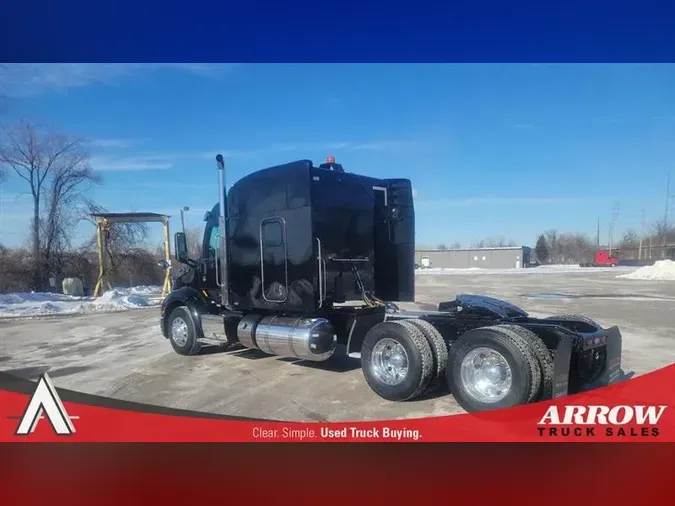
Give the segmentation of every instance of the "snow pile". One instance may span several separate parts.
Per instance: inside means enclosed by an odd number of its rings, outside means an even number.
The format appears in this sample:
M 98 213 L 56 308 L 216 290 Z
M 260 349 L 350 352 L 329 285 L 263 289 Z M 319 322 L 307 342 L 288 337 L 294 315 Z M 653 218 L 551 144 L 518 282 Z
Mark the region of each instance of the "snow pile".
M 118 288 L 114 290 L 122 294 L 147 295 L 154 295 L 161 294 L 162 288 L 161 286 L 149 285 L 143 285 L 129 288 Z
M 624 275 L 616 276 L 619 278 L 637 280 L 652 280 L 675 281 L 675 262 L 671 260 L 660 260 L 650 266 L 646 266 Z
M 121 290 L 118 289 L 106 292 L 100 297 L 79 304 L 76 308 L 76 312 L 81 313 L 124 311 L 124 310 L 145 307 L 149 307 L 153 305 L 147 296 L 132 294 L 126 294 Z
M 82 314 L 123 311 L 132 309 L 156 306 L 161 303 L 161 287 L 145 286 L 128 288 L 119 288 L 106 292 L 100 297 L 81 297 L 49 293 L 20 293 L 0 294 L 0 318 L 15 317 L 20 317 L 24 318 L 42 316 Z

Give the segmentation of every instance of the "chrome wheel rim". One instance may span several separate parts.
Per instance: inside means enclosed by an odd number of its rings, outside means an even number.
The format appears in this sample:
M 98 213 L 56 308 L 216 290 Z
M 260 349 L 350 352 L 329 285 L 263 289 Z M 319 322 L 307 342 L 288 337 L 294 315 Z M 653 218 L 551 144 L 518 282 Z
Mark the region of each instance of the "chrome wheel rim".
M 373 349 L 371 362 L 373 375 L 381 382 L 390 386 L 394 386 L 403 382 L 407 377 L 409 365 L 408 356 L 404 347 L 396 340 L 389 338 L 384 338 L 377 342 Z
M 496 403 L 503 399 L 510 392 L 513 380 L 511 369 L 505 357 L 493 349 L 485 347 L 480 347 L 470 351 L 461 362 L 460 371 L 462 383 L 468 394 L 478 401 L 484 403 Z
M 186 322 L 182 318 L 178 317 L 173 320 L 172 325 L 171 332 L 171 336 L 173 340 L 178 346 L 182 347 L 186 345 L 188 340 L 188 327 Z

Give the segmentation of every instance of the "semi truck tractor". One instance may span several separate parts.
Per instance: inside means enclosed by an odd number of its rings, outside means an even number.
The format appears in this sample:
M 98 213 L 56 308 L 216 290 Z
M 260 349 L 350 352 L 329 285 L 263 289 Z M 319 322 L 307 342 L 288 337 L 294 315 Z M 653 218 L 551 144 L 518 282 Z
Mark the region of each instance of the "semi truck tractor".
M 179 355 L 197 355 L 204 344 L 251 348 L 265 354 L 317 362 L 329 361 L 341 353 L 360 360 L 364 381 L 377 396 L 393 402 L 409 401 L 446 386 L 459 404 L 469 413 L 507 407 L 553 398 L 612 383 L 620 377 L 622 336 L 616 326 L 605 328 L 586 316 L 566 314 L 537 319 L 510 303 L 484 295 L 461 295 L 440 303 L 435 311 L 405 311 L 396 304 L 415 301 L 415 213 L 411 181 L 403 178 L 379 178 L 348 172 L 332 158 L 316 166 L 311 160 L 299 160 L 259 170 L 240 179 L 226 192 L 224 158 L 217 154 L 219 202 L 206 214 L 201 257 L 189 258 L 185 234 L 179 231 L 174 237 L 176 269 L 172 291 L 162 300 L 160 321 L 162 333 Z
M 616 267 L 619 263 L 619 259 L 615 257 L 607 250 L 597 250 L 593 252 L 592 258 L 586 259 L 579 264 L 582 267 Z

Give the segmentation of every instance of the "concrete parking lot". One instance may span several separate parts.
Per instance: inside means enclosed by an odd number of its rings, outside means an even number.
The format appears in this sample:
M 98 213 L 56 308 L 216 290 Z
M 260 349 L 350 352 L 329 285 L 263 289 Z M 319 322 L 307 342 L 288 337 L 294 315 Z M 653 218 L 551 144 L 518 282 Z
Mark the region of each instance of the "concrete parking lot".
M 406 403 L 393 403 L 380 399 L 368 387 L 363 378 L 358 360 L 336 359 L 326 364 L 311 364 L 265 355 L 247 350 L 223 352 L 216 348 L 206 348 L 202 354 L 194 357 L 178 356 L 161 334 L 157 322 L 160 311 L 156 308 L 114 313 L 14 321 L 0 320 L 0 370 L 33 379 L 47 370 L 57 387 L 150 404 L 234 415 L 290 420 L 325 421 L 406 418 L 451 414 L 462 411 L 447 393 Z M 586 271 L 578 273 L 459 275 L 417 275 L 417 308 L 435 309 L 439 301 L 452 299 L 459 293 L 481 294 L 505 299 L 538 316 L 566 313 L 586 314 L 605 326 L 619 325 L 624 338 L 624 371 L 642 374 L 675 362 L 675 282 L 633 281 L 616 279 L 616 271 Z

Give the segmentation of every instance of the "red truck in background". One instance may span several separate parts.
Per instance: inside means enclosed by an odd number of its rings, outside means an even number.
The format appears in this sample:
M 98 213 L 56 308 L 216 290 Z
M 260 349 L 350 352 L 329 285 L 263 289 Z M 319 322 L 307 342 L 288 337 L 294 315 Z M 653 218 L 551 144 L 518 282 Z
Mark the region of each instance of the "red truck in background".
M 619 259 L 612 256 L 608 250 L 598 250 L 594 252 L 592 262 L 580 263 L 579 265 L 582 267 L 614 267 L 619 264 Z

